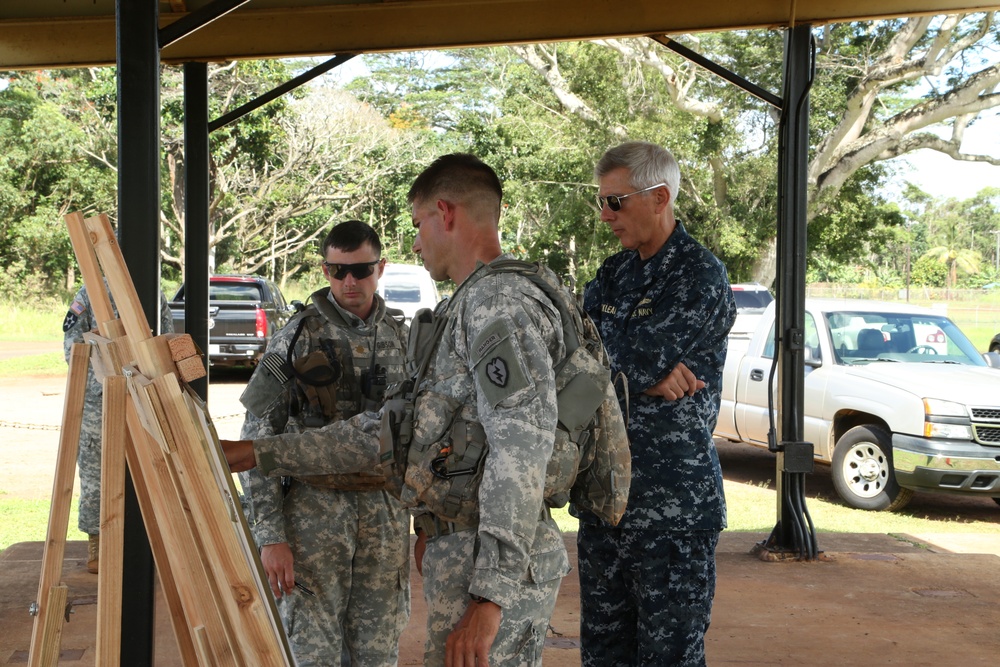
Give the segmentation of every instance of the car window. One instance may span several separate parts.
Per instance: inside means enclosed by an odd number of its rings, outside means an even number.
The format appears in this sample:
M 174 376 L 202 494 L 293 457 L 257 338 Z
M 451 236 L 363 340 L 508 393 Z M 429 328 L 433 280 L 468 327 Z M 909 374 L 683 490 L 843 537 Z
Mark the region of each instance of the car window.
M 882 361 L 914 363 L 952 363 L 981 366 L 986 364 L 973 345 L 955 324 L 945 317 L 920 313 L 870 312 L 836 311 L 825 314 L 829 326 L 836 363 L 847 365 L 865 364 Z
M 397 282 L 389 283 L 387 282 L 384 287 L 384 299 L 388 302 L 419 303 L 421 299 L 420 286 L 414 283 Z
M 262 301 L 260 287 L 254 283 L 236 283 L 220 282 L 218 283 L 211 283 L 209 287 L 209 300 L 230 301 Z
M 817 326 L 812 314 L 807 312 L 805 315 L 805 333 L 804 344 L 808 349 L 814 360 L 820 360 L 820 355 L 819 336 Z M 775 355 L 775 324 L 772 322 L 767 341 L 763 353 L 764 358 L 772 359 Z
M 765 290 L 746 290 L 734 289 L 733 293 L 737 309 L 764 309 L 773 299 L 770 293 Z

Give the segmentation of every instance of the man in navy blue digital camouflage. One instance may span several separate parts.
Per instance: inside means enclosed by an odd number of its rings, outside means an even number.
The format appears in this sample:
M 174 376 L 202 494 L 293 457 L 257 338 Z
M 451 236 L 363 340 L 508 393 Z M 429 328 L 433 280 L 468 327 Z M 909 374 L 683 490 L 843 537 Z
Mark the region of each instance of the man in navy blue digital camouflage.
M 673 205 L 679 189 L 679 167 L 669 151 L 650 143 L 630 142 L 607 151 L 595 167 L 601 218 L 619 239 L 624 249 L 606 260 L 585 292 L 585 308 L 598 326 L 611 360 L 613 377 L 624 373 L 631 398 L 621 404 L 627 419 L 632 455 L 632 482 L 626 514 L 615 528 L 583 512 L 577 540 L 581 588 L 581 639 L 583 667 L 637 665 L 705 665 L 704 636 L 709 625 L 715 586 L 715 550 L 726 516 L 721 469 L 711 435 L 718 415 L 727 336 L 735 317 L 735 305 L 724 265 L 709 251 L 693 239 L 673 216 Z

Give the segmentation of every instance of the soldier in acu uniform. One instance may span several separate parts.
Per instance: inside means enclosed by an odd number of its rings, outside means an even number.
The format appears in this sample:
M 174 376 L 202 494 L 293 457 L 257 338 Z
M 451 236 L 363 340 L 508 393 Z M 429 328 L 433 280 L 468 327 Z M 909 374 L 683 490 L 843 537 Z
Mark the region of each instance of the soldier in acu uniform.
M 435 280 L 453 279 L 458 286 L 453 297 L 434 313 L 446 324 L 415 391 L 413 433 L 401 496 L 404 503 L 414 508 L 417 531 L 416 562 L 423 576 L 428 613 L 425 664 L 434 667 L 540 665 L 545 636 L 562 577 L 569 571 L 564 542 L 543 501 L 545 474 L 555 438 L 557 408 L 553 364 L 566 355 L 560 316 L 550 299 L 528 279 L 514 273 L 490 272 L 483 264 L 508 257 L 501 252 L 498 230 L 502 189 L 494 171 L 472 155 L 454 154 L 440 157 L 417 178 L 408 194 L 417 235 L 413 246 Z M 369 414 L 302 435 L 223 444 L 233 469 L 256 465 L 273 476 L 295 471 L 330 472 L 371 469 L 377 462 L 379 425 L 388 408 L 381 414 Z M 454 512 L 453 501 L 474 506 L 475 512 Z M 411 332 L 411 351 L 418 336 Z
M 612 527 L 583 512 L 578 537 L 581 596 L 582 664 L 586 667 L 609 665 L 673 666 L 705 665 L 704 636 L 709 624 L 715 585 L 715 546 L 727 520 L 721 470 L 712 435 L 718 414 L 727 336 L 735 317 L 735 305 L 724 266 L 673 218 L 673 205 L 679 189 L 679 169 L 672 155 L 660 146 L 631 141 L 608 151 L 596 165 L 601 215 L 625 249 L 607 259 L 585 291 L 585 308 L 599 328 L 611 360 L 613 378 L 622 372 L 627 379 L 630 401 L 622 401 L 632 450 L 632 481 L 627 509 L 618 527 Z
M 102 384 L 95 376 L 92 367 L 88 366 L 88 371 L 77 460 L 80 480 L 80 491 L 78 521 L 79 530 L 88 535 L 88 549 L 87 568 L 89 572 L 97 574 L 99 564 L 100 502 L 103 396 Z M 63 322 L 64 344 L 64 357 L 69 362 L 73 343 L 85 343 L 83 334 L 98 329 L 86 287 L 81 287 L 74 297 Z M 160 333 L 173 333 L 172 315 L 165 297 L 160 294 Z M 112 300 L 112 307 L 117 318 L 118 313 Z
M 384 489 L 386 480 L 380 475 L 299 475 L 271 479 L 254 470 L 241 474 L 249 523 L 298 666 L 328 667 L 340 664 L 343 653 L 354 667 L 396 665 L 399 639 L 409 616 L 409 515 Z M 254 439 L 285 433 L 302 433 L 379 406 L 387 384 L 400 381 L 404 374 L 406 329 L 400 311 L 389 309 L 375 290 L 385 266 L 378 234 L 364 222 L 350 221 L 333 226 L 322 245 L 323 272 L 331 285 L 310 295 L 312 303 L 273 337 L 241 400 L 248 409 L 240 437 Z

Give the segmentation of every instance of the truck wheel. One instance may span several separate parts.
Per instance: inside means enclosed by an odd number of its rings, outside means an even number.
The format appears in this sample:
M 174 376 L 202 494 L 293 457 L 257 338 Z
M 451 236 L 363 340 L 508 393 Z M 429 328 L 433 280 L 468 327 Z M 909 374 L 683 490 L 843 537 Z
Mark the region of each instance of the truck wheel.
M 880 511 L 884 510 L 895 511 L 905 506 L 912 496 L 913 490 L 900 488 L 893 474 L 891 440 L 889 435 L 883 428 L 873 425 L 853 427 L 843 435 L 836 444 L 832 459 L 832 475 L 836 491 L 849 506 L 859 509 Z

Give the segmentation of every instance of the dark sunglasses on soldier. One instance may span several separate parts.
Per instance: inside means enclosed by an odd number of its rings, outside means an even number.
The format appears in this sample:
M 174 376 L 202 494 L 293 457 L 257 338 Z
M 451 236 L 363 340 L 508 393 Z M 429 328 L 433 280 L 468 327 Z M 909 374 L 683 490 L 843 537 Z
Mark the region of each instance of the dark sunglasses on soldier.
M 660 183 L 631 193 L 620 195 L 609 195 L 605 196 L 597 195 L 596 200 L 598 204 L 599 210 L 603 210 L 605 203 L 611 211 L 619 211 L 622 207 L 622 200 L 628 197 L 655 189 L 659 187 L 665 187 L 666 183 Z
M 371 262 L 347 264 L 334 263 L 323 261 L 323 265 L 330 273 L 333 278 L 337 280 L 343 280 L 349 272 L 356 280 L 362 280 L 372 275 L 376 266 L 382 260 L 376 260 Z

